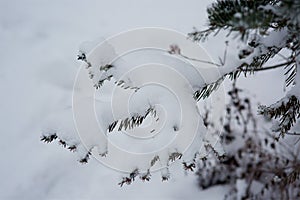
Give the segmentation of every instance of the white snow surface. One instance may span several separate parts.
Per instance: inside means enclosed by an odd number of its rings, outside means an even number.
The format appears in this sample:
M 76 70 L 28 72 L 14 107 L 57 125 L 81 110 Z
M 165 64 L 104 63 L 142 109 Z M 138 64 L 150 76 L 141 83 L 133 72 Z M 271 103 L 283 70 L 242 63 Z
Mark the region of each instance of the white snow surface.
M 138 27 L 151 26 L 173 29 L 185 33 L 191 32 L 193 25 L 201 29 L 206 22 L 206 6 L 212 1 L 174 1 L 168 0 L 156 2 L 149 0 L 112 1 L 96 0 L 81 1 L 77 0 L 0 0 L 0 7 L 0 87 L 2 94 L 0 101 L 0 114 L 2 139 L 0 140 L 2 161 L 0 167 L 0 199 L 130 199 L 222 199 L 227 188 L 217 187 L 203 191 L 198 188 L 195 174 L 185 173 L 180 166 L 171 166 L 171 179 L 167 182 L 161 182 L 160 174 L 153 174 L 151 181 L 143 184 L 138 180 L 129 186 L 120 188 L 117 184 L 121 179 L 121 174 L 100 164 L 92 158 L 87 165 L 83 165 L 78 162 L 76 156 L 56 144 L 47 145 L 39 141 L 42 132 L 58 130 L 62 132 L 66 140 L 76 137 L 71 107 L 73 85 L 80 62 L 76 61 L 76 57 L 79 47 L 84 51 L 89 51 L 95 44 L 87 43 L 80 46 L 84 40 L 100 41 L 104 38 L 125 30 Z M 238 82 L 253 94 L 252 88 L 258 100 L 263 104 L 270 104 L 285 94 L 277 88 L 283 88 L 284 80 L 281 69 L 277 69 L 272 75 L 264 72 L 247 80 L 242 79 Z M 222 34 L 203 45 L 215 60 L 223 53 L 223 45 L 220 41 L 224 41 Z
M 1 112 L 0 117 L 2 138 L 0 142 L 2 150 L 0 154 L 3 160 L 0 167 L 0 199 L 130 199 L 197 199 L 209 196 L 212 199 L 221 199 L 223 194 L 223 188 L 218 187 L 207 191 L 200 191 L 197 186 L 196 177 L 192 174 L 186 175 L 180 167 L 175 168 L 170 181 L 161 183 L 160 174 L 153 174 L 151 182 L 142 184 L 139 180 L 130 186 L 120 188 L 117 184 L 121 179 L 122 175 L 106 167 L 91 159 L 87 165 L 83 165 L 78 162 L 76 156 L 56 144 L 45 144 L 39 141 L 42 132 L 54 130 L 63 131 L 66 138 L 73 137 L 74 132 L 71 105 L 73 84 L 80 64 L 76 59 L 77 52 L 81 43 L 88 40 L 101 39 L 128 29 L 146 26 L 165 27 L 188 33 L 194 25 L 202 25 L 206 17 L 205 8 L 208 1 L 175 2 L 170 0 L 157 2 L 148 0 L 122 1 L 107 1 L 89 0 L 85 1 L 55 0 L 50 1 L 46 0 L 1 0 L 0 5 L 0 66 L 0 76 L 2 96 L 0 102 Z M 80 48 L 89 51 L 89 43 Z

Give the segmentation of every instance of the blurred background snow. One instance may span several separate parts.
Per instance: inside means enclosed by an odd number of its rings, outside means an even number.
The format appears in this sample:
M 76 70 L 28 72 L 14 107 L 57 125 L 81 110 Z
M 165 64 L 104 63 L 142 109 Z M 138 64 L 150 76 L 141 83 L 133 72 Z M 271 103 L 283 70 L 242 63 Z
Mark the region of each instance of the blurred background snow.
M 192 31 L 193 25 L 202 30 L 206 22 L 206 6 L 212 2 L 208 0 L 202 1 L 197 0 L 181 1 L 165 0 L 161 1 L 145 0 L 111 1 L 95 0 L 0 0 L 0 89 L 1 93 L 0 104 L 1 161 L 0 168 L 0 199 L 132 199 L 199 199 L 203 198 L 214 199 L 222 199 L 225 189 L 217 187 L 203 192 L 198 188 L 196 178 L 193 173 L 185 174 L 180 165 L 173 167 L 170 181 L 162 183 L 159 174 L 154 174 L 151 181 L 146 183 L 135 182 L 131 185 L 120 188 L 117 184 L 121 179 L 121 174 L 103 166 L 93 159 L 86 165 L 82 165 L 76 160 L 76 156 L 55 144 L 47 145 L 39 141 L 44 122 L 52 115 L 61 112 L 71 113 L 72 89 L 76 74 L 80 64 L 76 59 L 79 45 L 84 41 L 93 40 L 100 37 L 104 38 L 132 28 L 151 26 L 173 29 L 186 34 Z M 271 75 L 254 76 L 248 81 L 241 81 L 249 90 L 254 89 L 258 101 L 268 104 L 284 93 L 277 88 L 283 87 L 283 81 L 278 70 Z M 224 45 L 220 42 L 223 38 L 217 38 L 204 46 L 210 54 L 222 54 Z M 276 77 L 277 83 L 268 81 Z M 272 96 L 265 96 L 267 89 Z

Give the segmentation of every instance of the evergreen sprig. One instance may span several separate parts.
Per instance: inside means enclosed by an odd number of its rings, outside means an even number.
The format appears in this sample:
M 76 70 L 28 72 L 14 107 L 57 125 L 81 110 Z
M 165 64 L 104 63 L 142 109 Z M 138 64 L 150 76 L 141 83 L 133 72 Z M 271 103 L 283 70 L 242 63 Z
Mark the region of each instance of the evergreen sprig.
M 151 107 L 147 109 L 144 115 L 135 115 L 131 117 L 128 117 L 124 119 L 117 120 L 111 123 L 108 127 L 108 132 L 111 132 L 115 130 L 116 129 L 119 131 L 123 130 L 132 129 L 141 125 L 148 115 L 152 115 L 155 119 L 157 117 L 156 110 L 152 107 Z
M 295 123 L 298 118 L 300 118 L 300 104 L 299 99 L 295 96 L 293 95 L 289 97 L 287 101 L 283 100 L 279 102 L 268 107 L 266 106 L 260 106 L 259 109 L 259 113 L 275 119 L 279 118 L 280 123 L 279 126 L 278 131 L 280 131 L 280 136 L 284 136 L 291 128 Z
M 261 34 L 266 34 L 268 30 L 272 24 L 277 24 L 277 29 L 281 28 L 286 24 L 282 22 L 278 16 L 271 10 L 263 9 L 263 6 L 270 5 L 274 5 L 279 1 L 263 0 L 256 0 L 258 1 L 250 0 L 218 0 L 217 2 L 212 4 L 207 10 L 209 23 L 208 25 L 208 29 L 204 31 L 195 31 L 189 34 L 189 37 L 196 41 L 204 40 L 208 36 L 212 34 L 212 33 L 217 34 L 221 30 L 228 30 L 230 34 L 231 32 L 235 31 L 239 32 L 243 40 L 248 38 L 249 34 L 252 30 L 258 29 Z
M 223 76 L 216 81 L 212 83 L 208 84 L 207 84 L 200 89 L 194 92 L 193 97 L 196 101 L 199 101 L 200 99 L 204 99 L 209 97 L 211 93 L 217 89 L 218 89 L 218 88 L 221 84 L 226 76 L 227 75 Z
M 65 148 L 66 148 L 72 152 L 75 152 L 77 148 L 77 145 L 73 144 L 69 144 L 64 140 L 58 137 L 56 133 L 50 133 L 52 134 L 42 135 L 40 140 L 46 143 L 50 143 L 54 141 L 54 140 L 58 140 L 58 144 Z
M 57 139 L 57 134 L 55 133 L 51 134 L 46 136 L 46 135 L 41 136 L 41 139 L 40 140 L 46 143 L 50 143 L 55 140 Z

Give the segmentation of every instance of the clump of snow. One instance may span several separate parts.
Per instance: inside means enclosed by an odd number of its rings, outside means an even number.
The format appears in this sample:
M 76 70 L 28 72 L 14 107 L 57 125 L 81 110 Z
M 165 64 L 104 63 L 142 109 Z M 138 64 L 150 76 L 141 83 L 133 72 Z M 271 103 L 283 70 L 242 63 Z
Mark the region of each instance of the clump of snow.
M 88 70 L 89 77 L 93 83 L 88 78 L 86 74 L 79 73 L 75 87 L 74 99 L 73 103 L 75 110 L 74 115 L 80 137 L 83 144 L 97 159 L 111 167 L 130 174 L 134 172 L 144 173 L 155 170 L 168 170 L 170 164 L 179 159 L 183 162 L 195 162 L 196 157 L 205 156 L 206 150 L 203 145 L 217 145 L 218 135 L 210 136 L 215 130 L 207 130 L 203 123 L 201 112 L 203 105 L 196 102 L 193 96 L 195 90 L 212 81 L 218 76 L 216 67 L 203 65 L 198 69 L 188 61 L 168 53 L 167 49 L 152 48 L 136 49 L 130 52 L 125 52 L 123 46 L 116 48 L 117 36 L 100 43 L 90 52 L 86 52 L 92 45 L 84 45 L 80 51 L 84 65 Z M 95 95 L 96 121 L 93 116 L 91 104 L 91 94 Z M 220 121 L 220 113 L 219 106 L 213 107 L 216 121 Z M 150 44 L 147 38 L 139 38 L 138 42 L 146 41 L 146 45 Z M 147 29 L 156 34 L 155 30 L 159 30 L 160 35 L 167 33 L 157 29 Z M 162 179 L 169 179 L 168 172 L 163 172 Z M 133 178 L 128 177 L 121 184 L 131 182 Z M 222 91 L 215 99 L 222 101 Z M 92 89 L 92 84 L 96 84 L 96 90 Z M 146 112 L 151 108 L 151 116 Z M 98 153 L 92 150 L 97 147 Z M 184 42 L 189 42 L 184 36 Z M 217 150 L 222 151 L 221 145 Z M 213 104 L 218 102 L 209 102 Z M 83 115 L 79 113 L 87 113 Z

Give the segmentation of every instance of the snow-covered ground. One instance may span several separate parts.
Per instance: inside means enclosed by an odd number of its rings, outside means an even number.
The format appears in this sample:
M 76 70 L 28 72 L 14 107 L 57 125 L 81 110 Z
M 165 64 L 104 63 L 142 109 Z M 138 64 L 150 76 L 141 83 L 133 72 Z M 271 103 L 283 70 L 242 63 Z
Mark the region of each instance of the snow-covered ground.
M 120 188 L 117 184 L 121 179 L 121 174 L 101 165 L 93 159 L 86 165 L 82 165 L 76 160 L 76 156 L 55 144 L 47 145 L 39 141 L 44 124 L 51 114 L 71 109 L 72 89 L 76 74 L 80 64 L 76 59 L 79 45 L 84 41 L 100 37 L 104 38 L 125 30 L 140 27 L 160 27 L 173 29 L 185 33 L 191 32 L 193 25 L 202 28 L 206 21 L 206 7 L 210 1 L 174 1 L 170 0 L 160 1 L 145 0 L 111 1 L 88 0 L 84 1 L 74 0 L 0 0 L 0 89 L 1 93 L 0 104 L 1 159 L 0 172 L 0 199 L 142 199 L 221 199 L 226 189 L 221 187 L 216 187 L 206 191 L 202 191 L 197 187 L 196 176 L 191 173 L 187 174 L 177 166 L 173 167 L 170 181 L 162 183 L 159 174 L 154 174 L 151 181 L 146 183 L 135 182 L 130 186 Z M 242 81 L 244 85 L 256 89 L 255 93 L 260 102 L 269 104 L 282 95 L 271 79 L 280 75 L 276 72 L 271 76 L 265 77 L 265 73 L 248 82 Z M 222 52 L 222 48 L 217 47 L 220 43 L 216 41 L 205 46 L 209 53 Z M 276 86 L 283 87 L 283 78 L 277 78 Z M 266 91 L 274 95 L 266 97 Z

